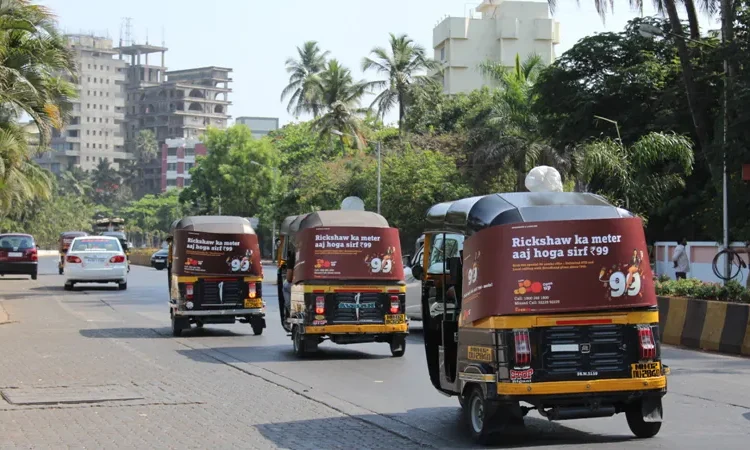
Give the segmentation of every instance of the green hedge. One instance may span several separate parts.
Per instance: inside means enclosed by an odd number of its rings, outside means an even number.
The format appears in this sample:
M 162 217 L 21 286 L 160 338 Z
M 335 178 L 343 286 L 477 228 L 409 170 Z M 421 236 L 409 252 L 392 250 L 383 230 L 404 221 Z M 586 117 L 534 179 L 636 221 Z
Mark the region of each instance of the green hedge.
M 655 286 L 657 295 L 663 296 L 684 297 L 699 299 L 710 300 L 744 303 L 750 303 L 750 290 L 747 289 L 738 282 L 734 280 L 729 281 L 725 286 L 719 283 L 707 283 L 700 280 L 691 278 L 687 279 L 675 280 L 670 279 L 665 276 L 661 276 L 656 282 Z

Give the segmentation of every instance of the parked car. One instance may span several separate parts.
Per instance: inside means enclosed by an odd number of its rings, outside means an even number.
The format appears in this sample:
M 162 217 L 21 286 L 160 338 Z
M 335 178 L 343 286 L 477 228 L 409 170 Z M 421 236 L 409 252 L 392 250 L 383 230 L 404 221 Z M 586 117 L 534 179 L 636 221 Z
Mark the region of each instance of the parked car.
M 27 234 L 11 233 L 6 234 L 0 234 L 0 275 L 12 274 L 17 275 L 29 275 L 32 280 L 36 280 L 38 272 L 38 257 L 37 246 L 32 235 Z
M 162 270 L 166 268 L 167 262 L 168 250 L 167 248 L 163 248 L 152 254 L 150 261 L 152 266 L 153 267 L 158 270 Z
M 127 290 L 127 283 L 128 265 L 127 258 L 119 239 L 113 236 L 87 236 L 74 238 L 66 257 L 64 271 L 65 279 L 65 290 L 72 290 L 76 283 L 117 283 L 120 290 Z

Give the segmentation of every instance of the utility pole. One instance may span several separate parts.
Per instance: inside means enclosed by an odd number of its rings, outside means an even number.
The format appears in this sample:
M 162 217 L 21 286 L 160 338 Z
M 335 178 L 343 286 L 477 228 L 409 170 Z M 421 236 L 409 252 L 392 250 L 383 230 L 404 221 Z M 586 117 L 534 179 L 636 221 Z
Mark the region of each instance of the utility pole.
M 723 245 L 725 250 L 729 250 L 729 228 L 728 205 L 728 184 L 727 161 L 727 142 L 729 115 L 728 106 L 728 100 L 730 92 L 729 62 L 725 53 L 723 64 L 724 72 L 724 91 L 722 108 L 723 118 L 722 143 L 723 168 L 722 185 L 723 219 Z M 729 35 L 732 31 L 731 16 L 731 0 L 721 0 L 722 46 L 726 46 Z M 731 260 L 728 253 L 725 253 L 724 277 L 727 281 L 731 274 Z

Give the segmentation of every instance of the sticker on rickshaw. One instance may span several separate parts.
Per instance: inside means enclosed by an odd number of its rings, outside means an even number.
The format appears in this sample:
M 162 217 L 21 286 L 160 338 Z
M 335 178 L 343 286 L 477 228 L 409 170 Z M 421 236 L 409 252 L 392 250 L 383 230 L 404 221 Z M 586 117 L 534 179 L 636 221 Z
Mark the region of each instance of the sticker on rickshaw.
M 294 270 L 294 281 L 321 279 L 400 281 L 404 279 L 404 273 L 398 229 L 392 228 L 356 227 L 327 227 L 306 229 L 298 234 L 296 240 L 297 251 L 296 256 L 297 261 Z
M 528 368 L 529 369 L 517 370 L 510 370 L 510 379 L 512 383 L 530 383 L 532 380 L 534 369 Z
M 174 235 L 173 248 L 173 270 L 176 275 L 185 276 L 226 275 L 249 276 L 262 276 L 262 270 L 258 240 L 256 234 L 235 234 L 211 233 L 181 230 L 177 230 Z
M 639 218 L 534 222 L 490 227 L 470 236 L 464 243 L 463 309 L 470 312 L 463 320 L 469 322 L 495 315 L 586 311 L 656 306 L 654 285 L 642 223 Z

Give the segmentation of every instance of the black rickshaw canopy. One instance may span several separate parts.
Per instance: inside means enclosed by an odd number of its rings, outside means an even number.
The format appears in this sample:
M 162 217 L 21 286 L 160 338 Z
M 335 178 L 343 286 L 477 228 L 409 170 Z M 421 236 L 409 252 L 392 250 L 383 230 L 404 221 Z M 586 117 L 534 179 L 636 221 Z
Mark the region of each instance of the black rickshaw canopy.
M 285 218 L 280 227 L 280 235 L 292 235 L 303 229 L 322 227 L 360 227 L 389 228 L 390 226 L 387 220 L 381 215 L 374 212 L 355 210 L 328 210 L 326 211 L 319 211 Z
M 452 232 L 469 236 L 483 229 L 495 226 L 515 223 L 553 221 L 621 218 L 634 217 L 629 211 L 615 206 L 599 195 L 588 193 L 566 192 L 518 192 L 514 193 L 499 193 L 473 197 L 437 204 L 430 208 L 427 213 L 425 232 Z
M 236 216 L 188 216 L 173 222 L 170 228 L 170 238 L 176 230 L 181 230 L 212 233 L 243 234 L 256 234 L 249 220 L 245 218 Z

